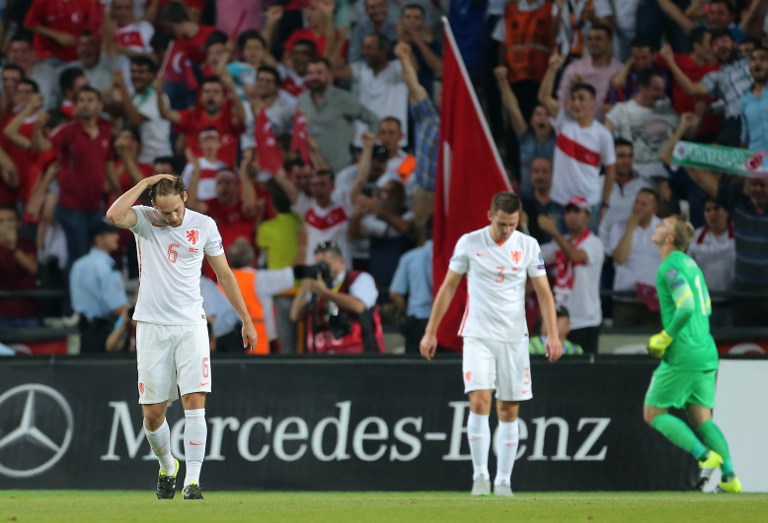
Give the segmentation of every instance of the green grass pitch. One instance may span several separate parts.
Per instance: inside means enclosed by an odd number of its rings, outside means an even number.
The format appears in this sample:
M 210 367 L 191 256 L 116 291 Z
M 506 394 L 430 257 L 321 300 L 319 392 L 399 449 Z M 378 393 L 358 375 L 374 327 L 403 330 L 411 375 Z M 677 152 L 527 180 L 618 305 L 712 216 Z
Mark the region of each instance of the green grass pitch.
M 634 493 L 627 492 L 551 493 L 520 493 L 513 498 L 473 497 L 463 492 L 429 492 L 407 493 L 372 492 L 357 493 L 335 492 L 230 492 L 204 491 L 205 499 L 200 502 L 183 501 L 180 491 L 175 500 L 157 501 L 152 491 L 52 491 L 0 490 L 0 522 L 127 522 L 187 523 L 250 522 L 284 521 L 289 522 L 466 522 L 513 521 L 518 523 L 534 521 L 621 522 L 685 521 L 708 522 L 768 522 L 768 494 Z

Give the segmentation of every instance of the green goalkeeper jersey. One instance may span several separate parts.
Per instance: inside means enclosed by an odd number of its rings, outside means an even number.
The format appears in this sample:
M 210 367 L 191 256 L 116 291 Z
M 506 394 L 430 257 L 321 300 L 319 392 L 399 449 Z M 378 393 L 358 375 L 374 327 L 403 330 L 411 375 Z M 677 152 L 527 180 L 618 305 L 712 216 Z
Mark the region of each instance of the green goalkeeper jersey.
M 693 371 L 716 369 L 718 365 L 718 352 L 710 331 L 709 318 L 711 314 L 711 299 L 702 272 L 694 260 L 686 254 L 679 251 L 672 251 L 660 265 L 657 276 L 657 285 L 662 321 L 665 330 L 674 340 L 666 350 L 663 359 L 665 363 L 678 369 Z

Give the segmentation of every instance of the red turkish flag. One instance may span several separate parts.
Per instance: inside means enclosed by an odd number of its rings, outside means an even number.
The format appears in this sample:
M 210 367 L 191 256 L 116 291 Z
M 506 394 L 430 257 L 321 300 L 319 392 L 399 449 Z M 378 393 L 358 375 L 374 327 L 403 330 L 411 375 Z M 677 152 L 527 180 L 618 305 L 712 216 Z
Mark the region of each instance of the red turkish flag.
M 309 164 L 310 160 L 307 125 L 307 120 L 305 115 L 298 109 L 297 109 L 294 116 L 294 121 L 290 146 L 291 152 L 298 152 L 302 160 L 305 164 Z
M 438 290 L 444 279 L 456 243 L 462 235 L 488 225 L 487 213 L 494 193 L 513 190 L 504 169 L 449 25 L 445 20 L 440 141 L 436 179 L 433 238 L 433 257 L 434 289 Z M 463 279 L 449 308 L 438 329 L 438 342 L 441 347 L 461 351 L 462 341 L 457 334 L 467 301 L 466 279 Z
M 258 114 L 255 124 L 255 137 L 257 145 L 258 160 L 261 171 L 265 171 L 274 175 L 283 167 L 283 159 L 282 152 L 273 132 L 272 125 L 268 118 L 264 107 L 262 106 Z

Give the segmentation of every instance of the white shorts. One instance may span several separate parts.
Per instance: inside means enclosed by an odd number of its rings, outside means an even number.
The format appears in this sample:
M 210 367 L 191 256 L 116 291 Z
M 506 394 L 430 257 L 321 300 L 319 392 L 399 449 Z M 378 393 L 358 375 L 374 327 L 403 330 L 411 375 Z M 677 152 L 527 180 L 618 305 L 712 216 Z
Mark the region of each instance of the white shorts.
M 161 325 L 138 321 L 136 329 L 139 404 L 154 404 L 179 399 L 179 389 L 182 396 L 194 392 L 211 392 L 210 346 L 206 325 Z
M 532 385 L 528 341 L 528 337 L 524 336 L 518 343 L 513 343 L 470 337 L 465 337 L 463 341 L 463 376 L 465 387 L 465 393 L 478 390 L 496 390 L 496 398 L 503 401 L 519 401 L 532 399 Z

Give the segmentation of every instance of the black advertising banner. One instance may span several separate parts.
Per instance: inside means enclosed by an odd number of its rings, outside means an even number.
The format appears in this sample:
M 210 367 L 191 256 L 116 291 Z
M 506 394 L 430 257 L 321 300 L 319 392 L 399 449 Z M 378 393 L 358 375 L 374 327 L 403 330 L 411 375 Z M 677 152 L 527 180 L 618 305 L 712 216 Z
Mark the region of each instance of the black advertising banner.
M 356 358 L 214 359 L 212 367 L 213 389 L 206 408 L 208 428 L 207 454 L 201 479 L 207 490 L 469 490 L 472 471 L 465 429 L 468 406 L 462 387 L 460 359 L 442 356 L 430 363 L 410 358 Z M 143 434 L 141 411 L 137 403 L 135 363 L 129 359 L 62 358 L 0 361 L 0 488 L 75 488 L 154 489 L 157 465 Z M 541 360 L 533 361 L 534 400 L 522 403 L 519 447 L 512 488 L 521 491 L 576 490 L 648 490 L 692 488 L 696 472 L 695 461 L 647 427 L 642 420 L 642 401 L 654 364 L 646 359 L 620 359 L 594 362 L 568 360 L 553 365 Z M 183 460 L 183 415 L 178 401 L 169 408 L 173 453 Z

